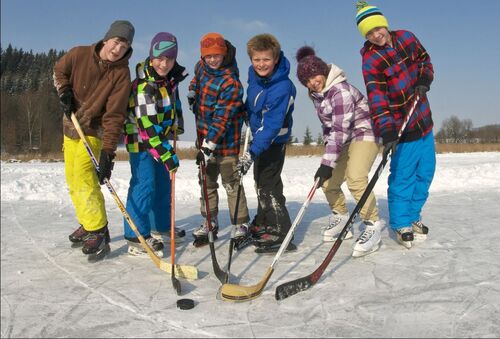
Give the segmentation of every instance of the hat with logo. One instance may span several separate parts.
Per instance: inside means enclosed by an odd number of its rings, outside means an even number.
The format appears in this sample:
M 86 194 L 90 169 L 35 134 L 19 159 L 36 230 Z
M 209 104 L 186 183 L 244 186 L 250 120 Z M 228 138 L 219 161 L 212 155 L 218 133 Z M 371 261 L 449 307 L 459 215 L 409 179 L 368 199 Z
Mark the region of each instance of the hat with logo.
M 375 6 L 371 6 L 365 1 L 357 1 L 356 6 L 357 10 L 356 21 L 358 28 L 362 36 L 365 38 L 368 32 L 374 28 L 379 27 L 384 27 L 388 29 L 389 25 L 387 19 L 383 15 L 379 8 Z
M 224 37 L 220 34 L 211 32 L 203 36 L 200 41 L 200 46 L 201 56 L 204 57 L 208 55 L 216 55 L 214 54 L 223 55 L 227 55 L 227 48 Z
M 150 59 L 157 58 L 164 56 L 168 58 L 175 59 L 177 58 L 178 48 L 177 41 L 176 37 L 172 34 L 167 32 L 161 32 L 156 34 L 153 38 L 151 42 L 150 51 L 149 55 Z
M 106 34 L 105 33 L 104 41 L 117 37 L 124 39 L 131 45 L 132 43 L 135 32 L 134 26 L 128 21 L 124 20 L 118 20 L 113 22 L 110 27 Z

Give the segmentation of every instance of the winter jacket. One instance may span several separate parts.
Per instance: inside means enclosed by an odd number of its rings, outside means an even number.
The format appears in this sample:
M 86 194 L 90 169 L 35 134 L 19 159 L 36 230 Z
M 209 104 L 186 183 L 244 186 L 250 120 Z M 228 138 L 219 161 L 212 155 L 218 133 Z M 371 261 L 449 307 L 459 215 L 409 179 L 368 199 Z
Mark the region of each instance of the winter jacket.
M 279 61 L 275 70 L 271 76 L 267 78 L 258 77 L 251 65 L 249 70 L 247 96 L 246 103 L 246 107 L 253 138 L 252 144 L 249 150 L 252 157 L 257 157 L 264 151 L 268 149 L 271 144 L 282 144 L 287 143 L 290 137 L 293 123 L 292 114 L 294 107 L 294 102 L 296 95 L 296 89 L 289 77 L 290 67 L 290 63 L 281 51 Z
M 226 39 L 226 44 L 228 51 L 222 65 L 219 69 L 213 69 L 207 65 L 202 58 L 195 66 L 195 75 L 190 83 L 189 90 L 195 92 L 195 103 L 192 108 L 196 118 L 197 134 L 200 144 L 205 140 L 216 145 L 214 152 L 215 155 L 223 156 L 238 155 L 240 148 L 240 139 L 241 131 L 245 114 L 243 102 L 243 88 L 239 78 L 239 72 L 235 56 L 235 48 Z
M 347 79 L 343 71 L 335 65 L 331 63 L 330 71 L 326 80 L 325 87 L 321 92 L 309 92 L 314 105 L 319 119 L 322 125 L 323 136 L 323 140 L 325 144 L 325 154 L 323 155 L 321 163 L 333 168 L 336 166 L 336 162 L 344 146 L 354 141 L 376 141 L 372 127 L 372 123 L 366 98 L 363 95 L 358 89 L 347 82 Z
M 125 124 L 125 142 L 128 151 L 133 153 L 147 150 L 158 161 L 163 162 L 169 171 L 175 170 L 179 165 L 179 160 L 168 140 L 172 135 L 174 126 L 178 135 L 183 133 L 184 125 L 181 104 L 179 97 L 177 85 L 188 75 L 184 73 L 185 68 L 176 63 L 173 68 L 166 77 L 159 76 L 152 66 L 149 57 L 143 62 L 136 65 L 136 77 L 132 83 L 132 89 L 130 94 L 128 114 Z
M 387 45 L 380 47 L 367 41 L 361 50 L 362 60 L 362 69 L 376 134 L 382 136 L 384 143 L 397 139 L 398 132 L 412 104 L 414 97 L 414 87 L 421 84 L 430 87 L 433 80 L 433 67 L 430 57 L 415 35 L 408 31 L 398 30 L 390 32 L 394 48 Z M 428 98 L 422 97 L 401 138 L 400 142 L 417 140 L 432 131 L 433 123 Z
M 103 44 L 102 40 L 95 44 L 90 46 L 81 46 L 73 48 L 58 60 L 54 67 L 54 83 L 59 95 L 65 89 L 69 87 L 73 89 L 77 111 L 75 113 L 77 118 L 80 123 L 85 134 L 101 138 L 103 142 L 103 149 L 109 152 L 114 152 L 121 136 L 126 115 L 128 97 L 130 93 L 130 77 L 128 65 L 128 61 L 133 52 L 131 47 L 122 59 L 114 62 L 104 61 L 98 56 Z M 78 139 L 79 137 L 71 121 L 63 116 L 63 131 L 66 136 L 73 139 Z

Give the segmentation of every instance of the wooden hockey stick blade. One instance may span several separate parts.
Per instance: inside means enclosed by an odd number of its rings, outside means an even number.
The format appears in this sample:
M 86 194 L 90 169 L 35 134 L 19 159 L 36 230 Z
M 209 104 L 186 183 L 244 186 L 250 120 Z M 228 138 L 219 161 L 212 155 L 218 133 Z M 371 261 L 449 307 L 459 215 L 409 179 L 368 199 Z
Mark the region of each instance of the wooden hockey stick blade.
M 175 267 L 175 276 L 181 278 L 189 280 L 197 280 L 199 275 L 198 274 L 198 269 L 194 266 L 190 265 L 186 265 L 176 264 Z M 164 261 L 159 261 L 159 265 L 158 266 L 161 270 L 166 272 L 168 273 L 172 273 L 172 264 Z
M 108 179 L 104 178 L 104 182 L 115 201 L 122 214 L 137 237 L 142 246 L 157 267 L 166 272 L 172 273 L 172 268 L 171 264 L 164 262 L 154 253 L 138 230 L 118 195 Z M 76 130 L 82 141 L 90 157 L 93 164 L 98 171 L 99 165 L 87 141 L 84 133 L 74 113 L 72 113 L 71 118 Z M 182 278 L 190 280 L 194 280 L 198 279 L 198 272 L 195 266 L 181 265 L 175 265 L 175 274 Z
M 223 284 L 220 290 L 221 298 L 227 301 L 247 301 L 255 298 L 261 295 L 274 270 L 271 265 L 266 271 L 262 280 L 258 283 L 254 285 L 250 286 L 245 286 L 233 284 Z

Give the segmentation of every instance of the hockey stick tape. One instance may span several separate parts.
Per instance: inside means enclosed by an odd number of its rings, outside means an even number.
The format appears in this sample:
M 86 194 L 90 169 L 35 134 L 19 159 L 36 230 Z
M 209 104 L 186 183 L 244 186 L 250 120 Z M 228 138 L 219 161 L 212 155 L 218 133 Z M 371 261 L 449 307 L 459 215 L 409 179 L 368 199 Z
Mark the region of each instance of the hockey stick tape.
M 190 299 L 180 299 L 178 300 L 177 301 L 177 308 L 181 309 L 182 310 L 188 310 L 194 308 L 194 300 Z

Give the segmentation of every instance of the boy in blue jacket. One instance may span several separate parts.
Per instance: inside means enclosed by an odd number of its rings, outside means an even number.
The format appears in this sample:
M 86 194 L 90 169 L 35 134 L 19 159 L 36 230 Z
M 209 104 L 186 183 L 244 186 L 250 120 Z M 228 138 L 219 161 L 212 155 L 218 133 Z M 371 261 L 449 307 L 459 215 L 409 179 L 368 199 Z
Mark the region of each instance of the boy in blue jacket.
M 257 248 L 256 253 L 276 252 L 279 248 L 291 226 L 290 217 L 285 205 L 286 200 L 283 194 L 283 184 L 281 178 L 285 157 L 286 144 L 290 138 L 292 125 L 292 115 L 296 93 L 296 89 L 289 77 L 290 63 L 284 55 L 276 38 L 270 34 L 259 34 L 250 39 L 247 44 L 247 51 L 252 64 L 249 70 L 246 106 L 249 122 L 253 137 L 253 141 L 248 151 L 241 156 L 238 166 L 242 174 L 246 173 L 254 162 L 254 177 L 258 200 L 258 209 L 250 230 L 255 239 L 254 243 Z M 296 248 L 294 244 L 290 243 L 286 250 L 292 250 Z

